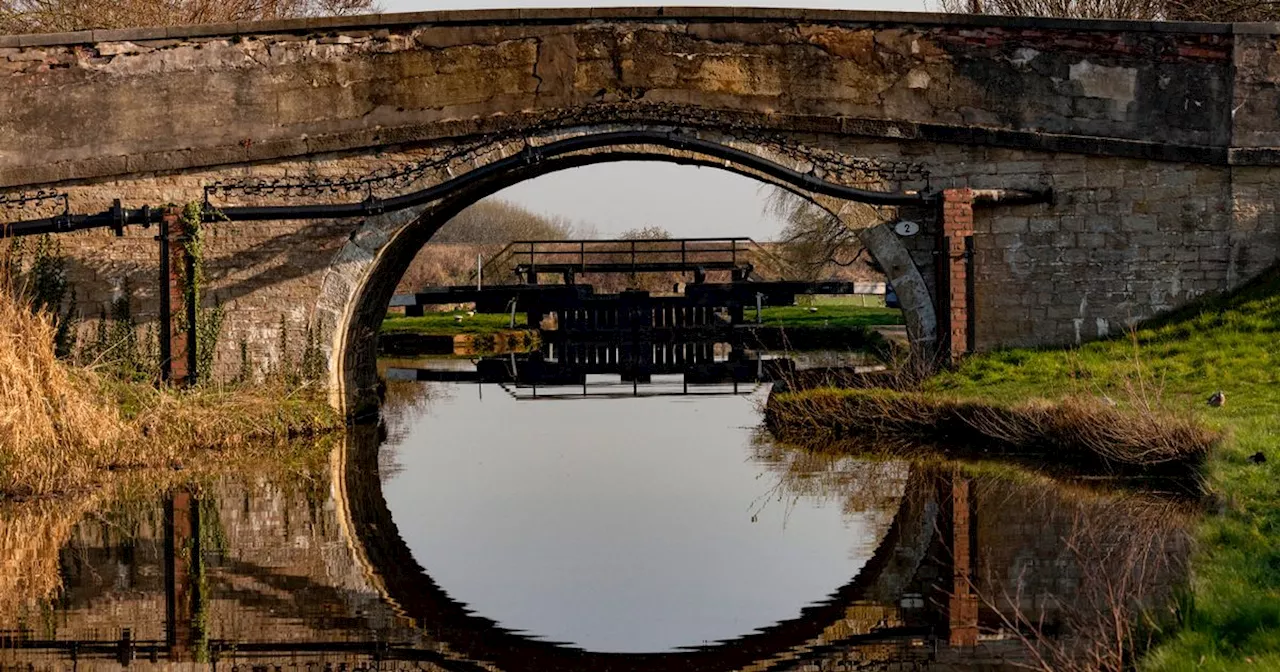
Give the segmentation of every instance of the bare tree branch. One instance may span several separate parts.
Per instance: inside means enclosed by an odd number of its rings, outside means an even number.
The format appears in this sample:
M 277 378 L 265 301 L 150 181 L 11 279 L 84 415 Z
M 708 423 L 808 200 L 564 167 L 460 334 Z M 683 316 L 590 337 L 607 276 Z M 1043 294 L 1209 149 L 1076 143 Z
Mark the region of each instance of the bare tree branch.
M 938 8 L 947 12 L 1073 18 L 1209 21 L 1213 22 L 1268 21 L 1280 20 L 1280 0 L 984 0 L 976 3 L 972 0 L 938 0 Z
M 815 280 L 830 265 L 850 267 L 860 259 L 864 249 L 854 232 L 840 219 L 809 201 L 784 189 L 772 188 L 765 210 L 785 222 L 780 237 L 781 251 L 779 255 L 791 268 L 783 269 L 787 276 L 799 279 Z M 874 209 L 868 206 L 865 213 L 859 215 L 869 224 L 878 218 Z
M 201 23 L 243 21 L 327 15 L 343 15 L 379 11 L 375 0 L 0 0 L 0 33 L 10 34 L 56 32 L 148 26 L 186 25 Z

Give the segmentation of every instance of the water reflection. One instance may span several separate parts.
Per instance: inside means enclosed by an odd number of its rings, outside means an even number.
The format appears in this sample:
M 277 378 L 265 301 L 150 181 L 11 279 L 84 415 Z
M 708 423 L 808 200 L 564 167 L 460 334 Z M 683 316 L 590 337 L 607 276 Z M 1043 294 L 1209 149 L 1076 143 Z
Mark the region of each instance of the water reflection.
M 826 457 L 786 448 L 750 431 L 751 400 L 738 397 L 602 400 L 568 404 L 522 404 L 500 393 L 473 404 L 475 389 L 391 382 L 388 419 L 381 427 L 357 427 L 327 466 L 305 477 L 260 474 L 184 484 L 157 497 L 0 509 L 0 662 L 43 669 L 143 667 L 202 661 L 215 665 L 375 664 L 382 669 L 595 670 L 883 669 L 892 662 L 922 669 L 1013 669 L 1034 645 L 1047 660 L 1111 660 L 1104 616 L 1159 608 L 1185 577 L 1187 515 L 1176 503 L 1067 487 L 1007 471 Z M 596 427 L 597 441 L 567 442 L 539 417 L 552 411 Z M 665 544 L 672 554 L 635 565 L 628 578 L 653 578 L 645 589 L 680 588 L 652 596 L 634 592 L 637 581 L 610 586 L 619 563 L 651 555 Z M 688 437 L 642 448 L 622 442 L 647 424 Z M 553 437 L 564 454 L 527 448 L 539 433 Z M 695 611 L 718 599 L 745 599 L 719 614 Z M 785 600 L 756 605 L 751 599 L 776 587 Z M 62 589 L 49 597 L 48 570 L 62 579 Z M 574 609 L 562 597 L 584 585 Z M 556 571 L 595 561 L 595 570 Z M 388 475 L 391 453 L 402 470 Z
M 379 368 L 384 381 L 407 381 L 492 384 L 517 400 L 693 395 L 752 394 L 761 384 L 781 379 L 794 370 L 794 361 L 709 341 L 673 344 L 547 343 L 540 351 L 467 360 L 434 358 L 418 360 L 384 360 Z
M 382 447 L 395 453 L 402 471 L 382 484 L 386 505 L 410 554 L 452 598 L 509 629 L 595 651 L 656 652 L 735 639 L 760 627 L 799 616 L 804 606 L 822 601 L 858 572 L 878 547 L 898 507 L 907 472 L 905 463 L 872 464 L 854 480 L 890 482 L 863 486 L 887 491 L 872 507 L 841 509 L 802 497 L 775 503 L 767 468 L 746 458 L 761 396 L 704 398 L 652 397 L 584 401 L 580 404 L 526 405 L 486 383 L 482 388 L 448 386 L 426 413 L 407 419 L 412 426 L 403 438 Z

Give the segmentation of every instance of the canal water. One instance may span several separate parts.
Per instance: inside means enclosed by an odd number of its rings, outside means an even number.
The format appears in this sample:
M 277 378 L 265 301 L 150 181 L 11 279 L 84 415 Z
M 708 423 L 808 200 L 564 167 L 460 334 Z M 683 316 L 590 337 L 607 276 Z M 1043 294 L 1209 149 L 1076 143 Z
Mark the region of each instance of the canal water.
M 580 387 L 544 388 L 538 399 L 498 384 L 441 384 L 421 411 L 404 419 L 404 427 L 384 447 L 396 467 L 382 484 L 388 507 L 414 557 L 449 594 L 504 627 L 597 652 L 655 652 L 730 640 L 762 627 L 798 617 L 804 607 L 825 600 L 864 566 L 887 532 L 906 482 L 907 464 L 868 462 L 849 466 L 848 477 L 866 481 L 867 505 L 847 510 L 822 496 L 793 496 L 779 491 L 776 466 L 754 454 L 759 411 L 767 389 L 743 385 L 736 396 L 729 385 L 703 387 L 686 396 L 678 380 L 652 382 L 640 396 L 627 396 L 632 386 L 598 377 L 583 397 Z
M 1132 611 L 1160 607 L 1184 580 L 1189 514 L 1182 503 L 1099 485 L 1062 485 L 997 466 L 935 464 L 818 454 L 777 444 L 758 425 L 770 384 L 738 375 L 731 381 L 692 386 L 678 373 L 636 381 L 601 373 L 567 384 L 466 380 L 478 368 L 467 361 L 389 362 L 383 419 L 325 447 L 314 464 L 202 479 L 100 500 L 0 510 L 0 663 L 40 669 L 158 667 L 181 663 L 234 669 L 691 670 L 910 669 L 1014 669 L 1035 645 L 1050 657 L 1107 645 L 1099 616 L 1118 606 Z M 418 382 L 417 369 L 455 382 Z

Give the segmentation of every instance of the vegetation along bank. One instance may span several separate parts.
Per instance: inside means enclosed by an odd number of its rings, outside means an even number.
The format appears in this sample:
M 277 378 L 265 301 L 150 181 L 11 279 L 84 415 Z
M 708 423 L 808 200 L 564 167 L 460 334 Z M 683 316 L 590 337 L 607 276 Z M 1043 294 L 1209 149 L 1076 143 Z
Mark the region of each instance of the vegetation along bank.
M 129 319 L 101 320 L 96 334 L 77 339 L 71 311 L 59 311 L 57 251 L 46 247 L 45 252 L 22 264 L 12 248 L 0 255 L 0 501 L 86 494 L 128 474 L 214 469 L 265 457 L 288 463 L 306 442 L 288 442 L 292 438 L 338 432 L 344 427 L 344 419 L 331 409 L 310 374 L 315 359 L 304 350 L 296 358 L 286 358 L 260 376 L 254 371 L 235 382 L 182 389 L 156 384 L 155 330 L 139 330 Z
M 1189 308 L 1139 326 L 1130 336 L 1059 350 L 1012 349 L 971 357 L 954 369 L 909 385 L 899 376 L 886 385 L 852 389 L 816 388 L 775 393 L 768 406 L 769 424 L 790 439 L 830 443 L 833 437 L 905 435 L 924 439 L 967 457 L 983 451 L 1029 452 L 1067 464 L 1087 464 L 1104 471 L 1183 468 L 1185 478 L 1202 487 L 1208 511 L 1199 526 L 1188 595 L 1177 607 L 1177 628 L 1159 633 L 1140 667 L 1153 670 L 1280 669 L 1280 433 L 1280 269 L 1275 269 L 1231 295 L 1206 299 Z

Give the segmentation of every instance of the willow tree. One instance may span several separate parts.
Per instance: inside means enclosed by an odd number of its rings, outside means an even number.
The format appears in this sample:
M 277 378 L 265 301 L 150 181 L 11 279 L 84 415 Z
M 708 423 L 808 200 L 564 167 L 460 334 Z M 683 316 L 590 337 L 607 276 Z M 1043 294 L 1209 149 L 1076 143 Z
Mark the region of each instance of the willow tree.
M 783 189 L 774 187 L 770 192 L 765 211 L 781 221 L 783 226 L 778 238 L 777 255 L 786 267 L 778 270 L 788 277 L 805 280 L 819 280 L 822 274 L 833 266 L 847 267 L 868 259 L 855 230 L 839 218 L 808 200 Z M 879 213 L 872 206 L 850 203 L 849 207 L 858 209 L 845 217 L 868 226 L 879 220 Z

